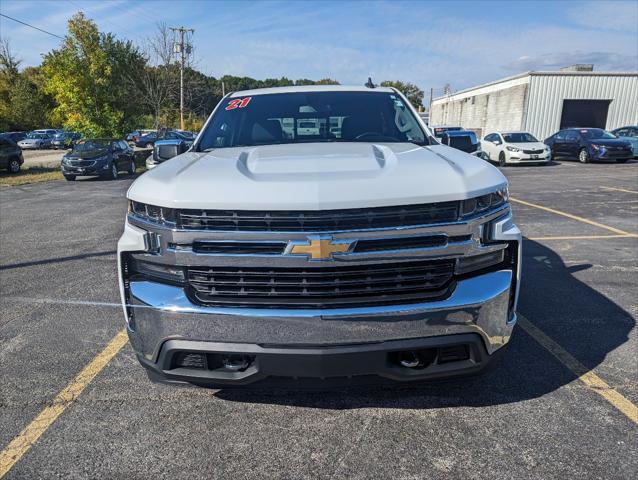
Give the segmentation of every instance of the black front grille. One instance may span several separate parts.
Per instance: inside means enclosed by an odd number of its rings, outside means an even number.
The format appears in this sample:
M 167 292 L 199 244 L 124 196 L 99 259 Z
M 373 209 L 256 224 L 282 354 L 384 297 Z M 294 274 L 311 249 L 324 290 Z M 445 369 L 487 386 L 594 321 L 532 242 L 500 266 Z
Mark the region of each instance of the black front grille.
M 526 154 L 541 154 L 545 151 L 541 149 L 535 149 L 533 150 L 523 150 L 523 153 Z
M 75 166 L 84 167 L 92 166 L 97 162 L 94 160 L 72 160 L 69 162 L 71 166 Z
M 213 254 L 239 255 L 256 254 L 282 254 L 287 244 L 286 242 L 242 242 L 240 241 L 234 242 L 214 241 L 216 242 L 196 241 L 192 247 L 194 253 Z
M 444 260 L 364 265 L 303 268 L 284 268 L 196 267 L 187 268 L 190 300 L 203 305 L 268 308 L 330 308 L 412 303 L 442 298 L 448 294 L 453 286 L 454 261 Z
M 354 209 L 310 211 L 257 211 L 199 210 L 181 210 L 177 212 L 178 228 L 190 230 L 245 231 L 296 231 L 313 232 L 401 227 L 450 222 L 458 220 L 459 202 L 454 201 L 430 204 Z

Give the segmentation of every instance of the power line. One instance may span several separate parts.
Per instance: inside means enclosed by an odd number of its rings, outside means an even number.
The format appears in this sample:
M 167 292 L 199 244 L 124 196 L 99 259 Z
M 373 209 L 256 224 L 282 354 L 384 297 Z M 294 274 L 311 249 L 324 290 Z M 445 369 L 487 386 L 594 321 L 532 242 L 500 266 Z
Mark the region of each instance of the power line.
M 57 38 L 64 40 L 64 37 L 62 37 L 53 33 L 47 31 L 14 18 L 4 14 L 0 13 L 0 16 L 7 18 L 16 22 L 24 25 L 39 31 Z

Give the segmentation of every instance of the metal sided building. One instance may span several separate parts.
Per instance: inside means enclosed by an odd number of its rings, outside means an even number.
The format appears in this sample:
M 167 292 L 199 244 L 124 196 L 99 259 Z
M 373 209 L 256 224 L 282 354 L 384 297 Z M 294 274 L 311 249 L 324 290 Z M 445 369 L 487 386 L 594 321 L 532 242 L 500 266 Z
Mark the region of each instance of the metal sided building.
M 626 125 L 638 125 L 638 72 L 602 72 L 565 70 L 550 72 L 529 72 L 461 91 L 433 100 L 430 113 L 430 125 L 456 125 L 474 131 L 482 137 L 492 131 L 525 130 L 542 140 L 563 128 L 574 127 L 597 127 L 609 130 Z

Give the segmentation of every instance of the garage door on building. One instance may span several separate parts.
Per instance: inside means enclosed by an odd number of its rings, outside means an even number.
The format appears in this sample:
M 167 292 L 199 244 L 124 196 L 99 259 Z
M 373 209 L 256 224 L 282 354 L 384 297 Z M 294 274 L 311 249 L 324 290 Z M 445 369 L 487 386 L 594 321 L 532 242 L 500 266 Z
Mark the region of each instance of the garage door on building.
M 564 100 L 560 125 L 560 129 L 576 127 L 606 128 L 608 111 L 611 100 Z

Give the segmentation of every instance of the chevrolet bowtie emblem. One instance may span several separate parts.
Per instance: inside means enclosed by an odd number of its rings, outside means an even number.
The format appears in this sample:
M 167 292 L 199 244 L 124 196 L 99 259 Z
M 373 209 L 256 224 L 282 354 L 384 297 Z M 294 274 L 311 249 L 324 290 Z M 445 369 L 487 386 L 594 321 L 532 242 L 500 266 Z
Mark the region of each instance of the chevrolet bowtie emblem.
M 333 254 L 338 253 L 346 253 L 351 251 L 357 240 L 335 240 L 330 236 L 317 236 L 315 237 L 308 237 L 307 241 L 300 241 L 294 240 L 289 242 L 284 253 L 290 255 L 305 255 L 311 260 L 329 260 L 333 258 Z

